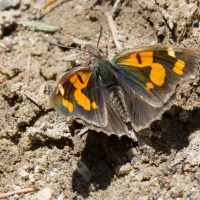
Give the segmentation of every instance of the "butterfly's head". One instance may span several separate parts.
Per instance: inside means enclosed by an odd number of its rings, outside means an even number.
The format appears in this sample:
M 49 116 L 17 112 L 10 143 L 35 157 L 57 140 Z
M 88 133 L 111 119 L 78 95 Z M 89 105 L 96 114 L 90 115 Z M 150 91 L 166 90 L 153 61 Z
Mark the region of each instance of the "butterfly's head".
M 90 44 L 86 44 L 85 48 L 86 46 L 86 51 L 92 55 L 96 58 L 101 59 L 99 58 L 103 58 L 102 57 L 98 49 L 96 48 L 98 47 L 95 47 Z

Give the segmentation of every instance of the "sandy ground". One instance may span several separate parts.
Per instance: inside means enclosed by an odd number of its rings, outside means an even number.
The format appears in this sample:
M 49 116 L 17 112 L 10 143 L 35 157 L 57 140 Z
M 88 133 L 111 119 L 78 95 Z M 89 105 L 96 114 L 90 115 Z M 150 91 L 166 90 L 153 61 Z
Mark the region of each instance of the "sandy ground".
M 49 102 L 49 97 L 58 80 L 63 76 L 68 69 L 79 66 L 85 62 L 87 54 L 76 50 L 64 50 L 49 45 L 48 41 L 74 47 L 83 48 L 86 43 L 96 44 L 99 36 L 100 24 L 104 27 L 99 49 L 105 55 L 107 50 L 109 60 L 117 53 L 108 24 L 105 12 L 112 11 L 112 15 L 117 26 L 117 35 L 123 48 L 133 48 L 137 46 L 157 44 L 173 45 L 190 48 L 198 51 L 200 46 L 200 17 L 198 1 L 168 0 L 147 1 L 141 0 L 135 1 L 121 0 L 117 5 L 115 1 L 90 1 L 82 0 L 57 2 L 43 11 L 42 7 L 47 1 L 36 1 L 22 0 L 20 5 L 0 12 L 0 82 L 0 111 L 1 115 L 0 122 L 0 193 L 14 191 L 23 188 L 33 188 L 34 192 L 20 195 L 16 194 L 8 199 L 56 199 L 60 200 L 65 199 L 139 199 L 143 200 L 154 199 L 200 199 L 200 96 L 199 76 L 194 80 L 184 83 L 179 89 L 177 102 L 185 101 L 182 106 L 175 106 L 169 111 L 163 115 L 162 119 L 155 122 L 151 125 L 152 137 L 146 137 L 142 136 L 135 142 L 126 137 L 108 136 L 103 133 L 90 131 L 80 137 L 76 134 L 84 127 L 79 124 L 68 125 L 65 119 L 54 111 Z M 51 33 L 33 30 L 32 20 L 35 24 L 41 23 L 56 26 L 58 30 Z

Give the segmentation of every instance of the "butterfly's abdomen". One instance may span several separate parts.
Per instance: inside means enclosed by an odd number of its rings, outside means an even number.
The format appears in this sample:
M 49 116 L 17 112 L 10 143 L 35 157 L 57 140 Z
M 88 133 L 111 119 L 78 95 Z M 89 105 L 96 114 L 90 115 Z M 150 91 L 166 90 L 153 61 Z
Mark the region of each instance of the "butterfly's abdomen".
M 126 123 L 130 122 L 130 117 L 128 113 L 126 104 L 124 100 L 124 96 L 122 92 L 119 87 L 115 86 L 113 86 L 109 88 L 110 96 L 110 101 L 111 101 L 114 108 L 122 120 Z

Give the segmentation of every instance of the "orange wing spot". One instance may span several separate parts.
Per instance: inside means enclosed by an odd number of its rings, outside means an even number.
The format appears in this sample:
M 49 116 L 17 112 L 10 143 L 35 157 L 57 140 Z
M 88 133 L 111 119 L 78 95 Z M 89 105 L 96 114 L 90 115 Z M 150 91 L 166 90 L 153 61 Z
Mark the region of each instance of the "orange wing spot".
M 169 56 L 176 58 L 175 52 L 172 47 L 169 47 L 167 50 Z
M 154 88 L 154 86 L 151 82 L 147 82 L 149 83 L 146 83 L 146 88 L 149 90 Z
M 69 112 L 73 112 L 73 104 L 67 100 L 63 98 L 62 99 L 62 104 L 63 106 L 68 108 Z
M 65 92 L 63 87 L 60 83 L 58 86 L 60 92 L 63 97 Z
M 98 107 L 96 103 L 97 102 L 92 102 L 92 104 L 91 104 L 93 109 L 98 109 Z
M 150 78 L 153 83 L 158 86 L 162 86 L 164 84 L 166 73 L 164 68 L 161 64 L 157 63 L 153 63 L 151 66 L 152 68 L 150 74 Z
M 177 74 L 177 75 L 181 75 L 185 72 L 183 72 L 183 68 L 185 67 L 185 62 L 181 60 L 178 59 L 178 60 L 175 64 L 173 68 L 173 72 Z
M 75 98 L 78 104 L 84 108 L 86 110 L 91 110 L 90 101 L 86 95 L 81 92 L 81 90 L 77 90 L 79 89 L 75 90 L 74 95 Z
M 153 62 L 153 51 L 143 51 L 145 52 L 135 53 L 131 54 L 125 57 L 124 59 L 120 60 L 120 64 L 124 65 L 128 65 L 138 67 L 145 67 L 150 66 Z M 139 57 L 140 59 L 137 58 Z
M 74 96 L 78 104 L 84 108 L 86 110 L 91 110 L 91 106 L 89 98 L 84 94 L 80 91 L 84 88 L 88 86 L 87 85 L 91 75 L 91 72 L 79 72 L 75 74 L 68 80 L 73 84 L 73 86 L 77 89 L 74 92 Z
M 75 88 L 80 90 L 86 87 L 90 78 L 91 74 L 91 72 L 77 72 L 79 73 L 72 75 L 74 76 L 70 77 L 69 81 L 72 83 Z
M 126 56 L 124 59 L 120 60 L 119 64 L 126 65 L 132 67 L 138 67 L 142 68 L 150 66 L 151 68 L 150 74 L 150 78 L 153 83 L 158 86 L 162 86 L 163 85 L 165 80 L 166 72 L 163 66 L 164 65 L 162 65 L 158 63 L 153 63 L 153 51 L 142 51 L 144 52 L 129 54 L 131 55 Z M 147 89 L 153 89 L 154 87 L 152 83 L 148 82 L 146 85 Z M 174 53 L 173 48 L 169 48 L 168 53 L 170 53 L 170 55 L 174 55 L 175 56 L 173 53 Z

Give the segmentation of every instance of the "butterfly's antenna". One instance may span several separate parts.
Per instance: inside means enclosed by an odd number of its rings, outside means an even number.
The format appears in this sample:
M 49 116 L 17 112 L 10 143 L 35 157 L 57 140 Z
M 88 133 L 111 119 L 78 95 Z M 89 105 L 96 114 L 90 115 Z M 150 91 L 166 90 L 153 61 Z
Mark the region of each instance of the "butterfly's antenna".
M 103 27 L 104 26 L 100 25 L 100 32 L 97 44 L 97 49 L 98 49 L 101 37 L 102 37 Z
M 94 56 L 94 57 L 98 56 L 92 52 L 91 52 L 87 50 L 73 47 L 67 47 L 67 46 L 54 43 L 49 42 L 50 45 L 59 47 L 63 49 L 73 49 L 81 51 L 86 52 Z

